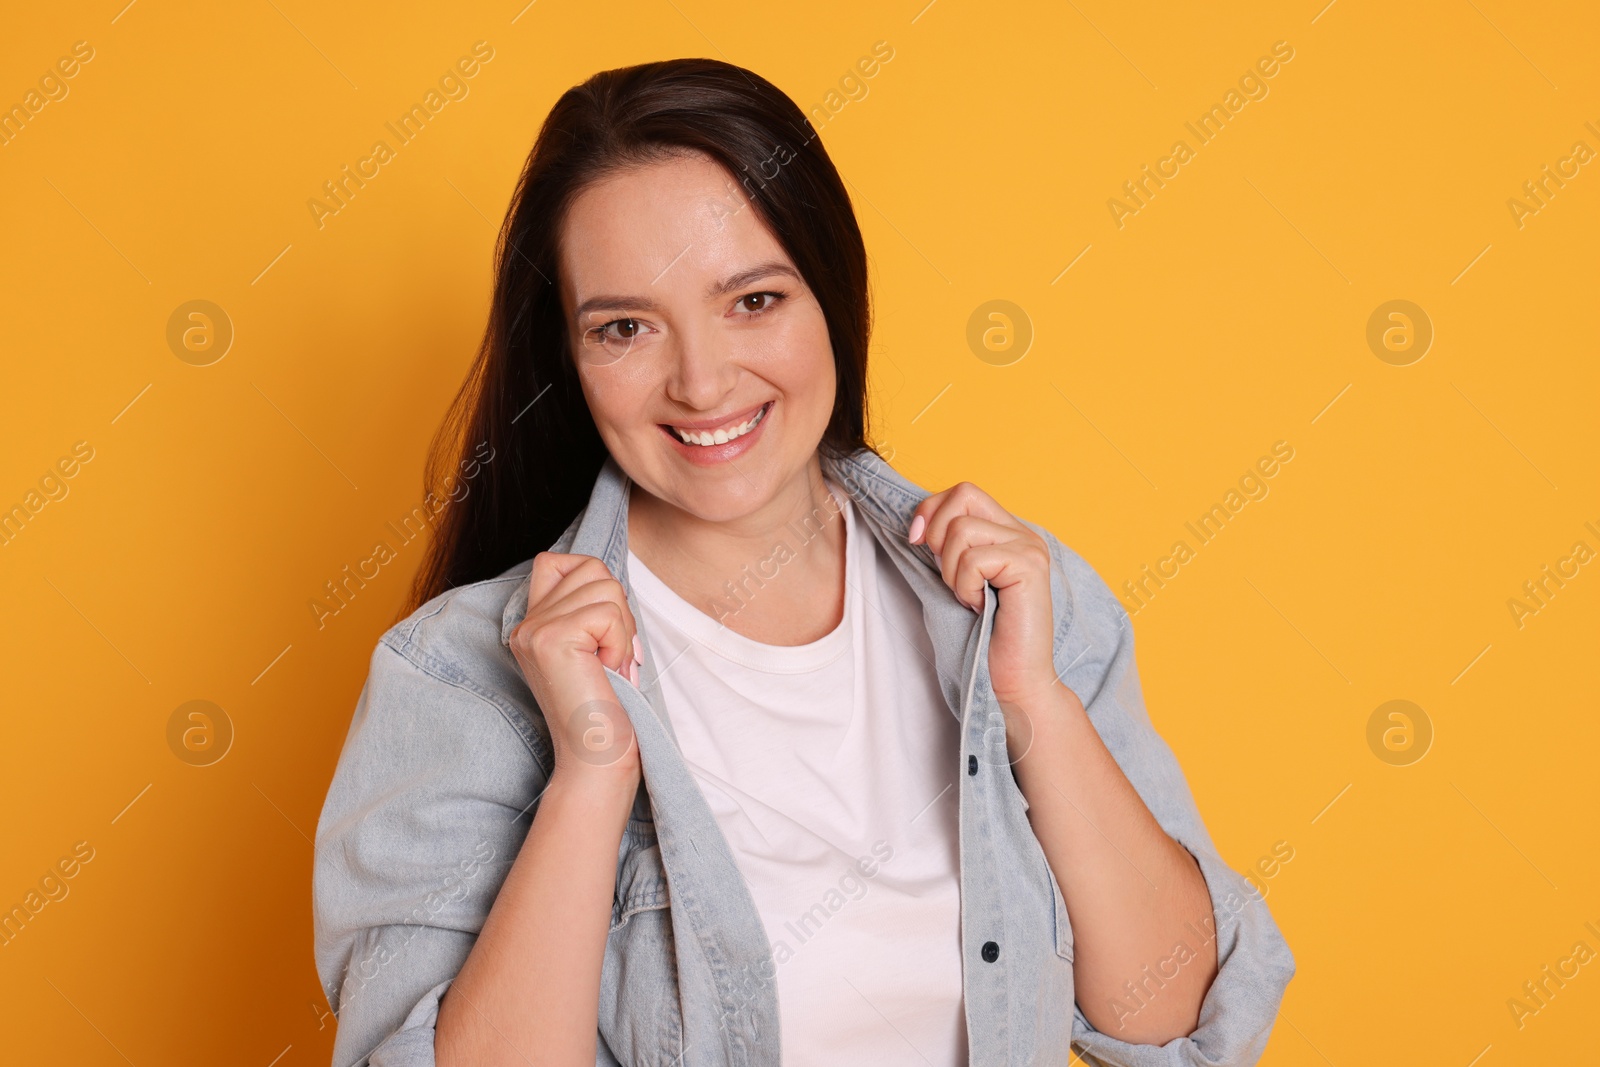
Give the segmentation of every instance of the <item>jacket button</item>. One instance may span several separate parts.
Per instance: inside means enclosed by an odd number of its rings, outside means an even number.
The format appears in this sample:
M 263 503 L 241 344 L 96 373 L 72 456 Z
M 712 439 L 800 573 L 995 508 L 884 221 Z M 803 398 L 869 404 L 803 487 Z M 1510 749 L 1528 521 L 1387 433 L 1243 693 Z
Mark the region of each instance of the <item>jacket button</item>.
M 967 768 L 969 776 L 976 776 L 978 769 L 978 764 L 977 757 L 973 754 L 969 754 Z
M 999 953 L 999 947 L 997 943 L 993 941 L 989 941 L 982 946 L 981 953 L 982 957 L 985 962 L 993 963 L 998 959 Z

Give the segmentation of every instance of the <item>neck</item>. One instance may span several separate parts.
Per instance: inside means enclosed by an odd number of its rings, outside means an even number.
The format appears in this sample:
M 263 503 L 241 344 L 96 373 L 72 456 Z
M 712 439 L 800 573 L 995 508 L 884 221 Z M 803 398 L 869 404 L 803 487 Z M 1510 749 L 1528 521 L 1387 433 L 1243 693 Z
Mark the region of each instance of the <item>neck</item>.
M 814 453 L 810 461 L 755 511 L 728 521 L 706 520 L 646 492 L 635 483 L 629 493 L 628 538 L 631 551 L 676 594 L 737 632 L 766 643 L 781 645 L 806 643 L 830 632 L 843 614 L 846 535 L 840 512 L 824 481 L 819 457 Z

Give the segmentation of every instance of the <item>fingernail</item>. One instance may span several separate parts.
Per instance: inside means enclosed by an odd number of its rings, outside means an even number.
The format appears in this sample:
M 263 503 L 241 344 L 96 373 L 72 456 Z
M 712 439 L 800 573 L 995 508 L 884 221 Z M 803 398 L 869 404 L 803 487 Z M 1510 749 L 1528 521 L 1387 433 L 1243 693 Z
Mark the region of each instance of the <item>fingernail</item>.
M 630 662 L 629 667 L 629 677 L 633 685 L 637 687 L 639 683 L 639 662 Z
M 642 642 L 637 632 L 632 639 L 633 658 L 636 663 L 642 664 Z
M 925 518 L 921 515 L 917 515 L 913 520 L 909 529 L 908 536 L 909 543 L 915 544 L 925 528 L 926 524 Z

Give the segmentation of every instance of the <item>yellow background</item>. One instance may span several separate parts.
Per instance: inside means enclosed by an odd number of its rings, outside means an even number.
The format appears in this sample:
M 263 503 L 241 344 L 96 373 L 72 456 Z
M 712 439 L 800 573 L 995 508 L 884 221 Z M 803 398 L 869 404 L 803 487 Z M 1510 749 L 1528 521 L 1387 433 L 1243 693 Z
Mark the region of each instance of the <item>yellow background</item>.
M 1594 7 L 1485 0 L 1224 5 L 892 3 L 401 4 L 346 11 L 297 0 L 221 5 L 111 2 L 14 8 L 0 42 L 0 103 L 16 102 L 79 39 L 95 56 L 0 154 L 4 415 L 0 507 L 15 505 L 81 439 L 95 456 L 0 554 L 4 722 L 0 907 L 16 905 L 79 840 L 95 855 L 0 955 L 7 1059 L 80 1064 L 326 1064 L 334 1031 L 311 960 L 310 839 L 371 653 L 420 557 L 414 544 L 319 632 L 307 602 L 420 500 L 422 452 L 484 326 L 493 236 L 536 128 L 559 93 L 601 68 L 682 55 L 717 56 L 758 70 L 811 110 L 880 39 L 895 55 L 820 131 L 851 188 L 874 270 L 873 425 L 903 472 L 932 490 L 969 479 L 1076 547 L 1116 589 L 1155 561 L 1279 439 L 1295 458 L 1135 616 L 1139 661 L 1152 718 L 1178 753 L 1223 856 L 1243 870 L 1287 841 L 1295 856 L 1264 884 L 1299 965 L 1264 1063 L 1549 1064 L 1592 1056 L 1600 967 L 1592 962 L 1519 1029 L 1506 1002 L 1600 926 L 1595 704 L 1600 564 L 1590 563 L 1519 628 L 1506 602 L 1580 540 L 1600 551 L 1595 429 L 1600 162 L 1591 162 L 1520 228 L 1506 202 L 1600 126 Z M 341 212 L 318 229 L 305 203 L 482 39 L 495 57 Z M 201 368 L 178 360 L 165 341 L 168 315 L 193 298 L 223 307 L 237 334 L 225 359 Z M 1423 307 L 1437 334 L 1424 359 L 1403 368 L 1380 361 L 1364 340 L 1368 315 L 1392 298 Z M 223 707 L 237 734 L 220 763 L 188 766 L 167 745 L 173 709 L 198 698 Z M 1421 761 L 1393 767 L 1367 747 L 1368 717 L 1391 698 L 1420 705 L 1435 733 Z M 996 298 L 1023 308 L 1035 337 L 1021 361 L 995 367 L 967 347 L 968 316 Z M 1184 131 L 1280 40 L 1295 54 L 1210 145 Z M 1119 229 L 1106 202 L 1182 137 L 1196 157 Z

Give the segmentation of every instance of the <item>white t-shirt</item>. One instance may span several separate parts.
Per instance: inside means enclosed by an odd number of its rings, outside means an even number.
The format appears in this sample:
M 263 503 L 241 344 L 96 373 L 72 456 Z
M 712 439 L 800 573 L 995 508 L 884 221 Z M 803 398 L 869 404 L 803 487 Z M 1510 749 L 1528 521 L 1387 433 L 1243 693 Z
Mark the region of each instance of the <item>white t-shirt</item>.
M 776 646 L 753 641 L 724 626 L 707 611 L 732 612 L 761 592 L 760 585 L 840 515 L 826 508 L 809 530 L 791 527 L 771 556 L 735 573 L 724 606 L 701 609 L 680 598 L 629 551 L 629 573 L 678 743 L 728 842 L 760 913 L 775 957 L 783 1060 L 794 1067 L 869 1063 L 876 1067 L 962 1067 L 968 1062 L 960 951 L 957 816 L 959 726 L 939 691 L 919 599 L 867 529 L 857 522 L 848 494 L 828 483 L 846 524 L 846 599 L 843 619 L 833 631 L 808 645 Z

